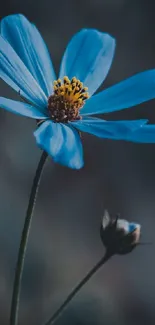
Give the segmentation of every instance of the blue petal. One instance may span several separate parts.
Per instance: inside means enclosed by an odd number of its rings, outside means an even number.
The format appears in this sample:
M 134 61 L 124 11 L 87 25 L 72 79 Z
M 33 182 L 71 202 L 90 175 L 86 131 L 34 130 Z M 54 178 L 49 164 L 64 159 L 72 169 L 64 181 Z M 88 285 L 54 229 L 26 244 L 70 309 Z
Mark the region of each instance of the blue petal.
M 47 106 L 47 98 L 43 91 L 42 90 L 33 77 L 27 69 L 23 62 L 20 59 L 16 53 L 7 41 L 5 41 L 0 35 L 0 77 L 14 89 L 31 102 L 35 105 L 38 106 L 44 110 Z
M 33 106 L 25 103 L 12 100 L 6 98 L 0 97 L 0 108 L 6 109 L 7 110 L 13 113 L 24 116 L 30 117 L 36 119 L 45 119 L 47 118 L 45 114 L 42 113 L 39 109 L 39 108 Z
M 151 125 L 144 125 L 140 128 L 136 130 L 134 130 L 136 131 L 130 134 L 129 135 L 127 140 L 130 141 L 140 143 L 155 143 L 155 125 L 153 124 Z
M 81 111 L 82 115 L 86 115 L 106 113 L 112 112 L 131 107 L 141 103 L 155 98 L 155 69 L 149 70 L 138 74 L 115 85 L 103 91 L 89 99 L 86 103 L 84 107 Z
M 1 34 L 10 44 L 14 49 L 38 83 L 48 97 L 52 92 L 52 88 L 54 79 L 56 79 L 53 67 L 48 50 L 45 43 L 36 27 L 32 24 L 21 14 L 11 15 L 4 18 L 1 23 Z
M 60 72 L 60 79 L 67 75 L 69 78 L 76 77 L 88 87 L 89 94 L 92 95 L 102 83 L 106 77 L 110 68 L 112 62 L 115 49 L 115 40 L 108 34 L 100 32 L 94 29 L 83 29 L 74 36 L 71 40 L 67 47 L 62 60 Z
M 128 232 L 132 232 L 138 227 L 136 226 L 140 226 L 138 224 L 134 223 L 129 223 Z
M 73 128 L 64 124 L 58 123 L 54 123 L 51 121 L 45 121 L 34 133 L 38 146 L 47 152 L 52 157 L 54 161 L 59 163 L 63 165 L 74 169 L 78 169 L 82 168 L 84 163 L 83 160 L 83 150 L 81 141 L 78 132 Z
M 143 120 L 123 121 L 106 121 L 101 119 L 91 118 L 85 118 L 81 120 L 76 122 L 71 122 L 72 125 L 81 131 L 90 133 L 101 138 L 113 139 L 118 140 L 128 140 L 128 137 L 130 137 L 130 133 L 134 132 L 142 126 L 147 123 L 147 120 Z

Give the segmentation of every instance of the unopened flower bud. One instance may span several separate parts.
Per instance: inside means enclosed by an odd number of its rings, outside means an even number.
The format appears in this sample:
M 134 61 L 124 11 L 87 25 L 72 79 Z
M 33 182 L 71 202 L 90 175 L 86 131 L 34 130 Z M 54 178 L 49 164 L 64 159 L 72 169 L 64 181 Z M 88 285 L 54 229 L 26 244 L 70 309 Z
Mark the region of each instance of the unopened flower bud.
M 109 215 L 108 211 L 105 211 L 103 218 L 100 232 L 102 241 L 107 250 L 113 254 L 126 254 L 130 252 L 139 244 L 140 234 L 140 230 L 141 226 L 140 225 L 135 223 L 131 223 L 125 220 L 118 218 L 112 219 Z

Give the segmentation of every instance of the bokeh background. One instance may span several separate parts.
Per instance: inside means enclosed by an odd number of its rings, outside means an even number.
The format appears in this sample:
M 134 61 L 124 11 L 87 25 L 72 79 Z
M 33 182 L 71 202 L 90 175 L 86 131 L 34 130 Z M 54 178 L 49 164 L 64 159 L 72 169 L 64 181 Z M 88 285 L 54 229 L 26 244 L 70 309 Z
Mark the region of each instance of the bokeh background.
M 33 220 L 24 271 L 20 309 L 20 325 L 39 325 L 50 316 L 63 301 L 72 288 L 101 257 L 104 253 L 99 234 L 100 224 L 104 208 L 108 208 L 113 215 L 118 212 L 125 218 L 139 222 L 142 226 L 142 240 L 152 242 L 151 246 L 139 246 L 132 254 L 122 257 L 114 257 L 81 291 L 58 321 L 57 325 L 66 325 L 70 324 L 79 325 L 152 325 L 155 321 L 155 162 L 155 145 L 144 144 L 136 144 L 119 141 L 101 140 L 90 135 L 84 134 L 83 139 L 85 158 L 85 167 L 79 171 L 74 171 L 53 163 L 50 158 L 47 163 L 42 180 Z M 154 0 L 73 0 L 56 1 L 50 0 L 29 0 L 25 1 L 15 0 L 6 0 L 1 2 L 0 17 L 14 13 L 23 13 L 37 25 L 48 45 L 56 70 L 58 71 L 61 58 L 66 45 L 75 32 L 84 27 L 91 27 L 108 32 L 117 39 L 117 49 L 112 67 L 102 89 L 122 80 L 138 72 L 155 67 L 155 23 L 154 19 L 155 5 Z M 0 110 L 0 325 L 8 325 L 15 264 L 26 209 L 33 177 L 41 152 L 36 146 L 33 131 L 35 127 L 35 122 Z M 155 123 L 155 101 L 151 101 L 133 108 L 107 115 L 106 119 L 122 119 L 149 118 L 151 123 Z M 0 95 L 17 99 L 17 95 L 6 85 L 0 80 Z

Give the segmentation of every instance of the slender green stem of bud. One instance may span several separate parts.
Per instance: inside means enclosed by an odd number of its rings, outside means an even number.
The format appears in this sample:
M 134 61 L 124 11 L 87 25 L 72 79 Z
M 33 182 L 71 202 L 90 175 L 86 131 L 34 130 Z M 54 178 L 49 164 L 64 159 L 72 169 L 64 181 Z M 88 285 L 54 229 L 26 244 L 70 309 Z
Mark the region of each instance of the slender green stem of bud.
M 10 325 L 17 325 L 18 321 L 18 313 L 20 297 L 20 293 L 22 276 L 26 251 L 28 240 L 31 224 L 32 219 L 38 191 L 42 173 L 45 162 L 47 157 L 47 153 L 43 152 L 38 165 L 33 182 L 30 196 L 27 210 L 26 214 L 25 221 L 22 233 L 18 256 L 15 273 L 12 298 L 10 316 Z
M 105 255 L 97 263 L 87 274 L 79 283 L 71 292 L 68 296 L 64 302 L 53 315 L 53 316 L 49 318 L 50 319 L 43 324 L 45 325 L 50 325 L 54 324 L 61 315 L 66 308 L 74 297 L 81 289 L 90 279 L 103 265 L 104 264 L 108 261 L 113 254 L 110 252 L 106 251 Z

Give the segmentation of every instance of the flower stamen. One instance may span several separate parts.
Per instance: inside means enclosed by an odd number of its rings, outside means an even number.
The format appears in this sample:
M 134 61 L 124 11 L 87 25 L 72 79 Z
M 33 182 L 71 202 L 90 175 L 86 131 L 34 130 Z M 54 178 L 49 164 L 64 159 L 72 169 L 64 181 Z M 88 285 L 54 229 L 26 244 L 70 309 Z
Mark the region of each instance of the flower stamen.
M 49 114 L 52 119 L 56 122 L 59 122 L 66 123 L 70 121 L 82 119 L 81 118 L 79 114 L 79 110 L 84 106 L 85 102 L 89 97 L 88 91 L 88 87 L 83 87 L 83 83 L 75 77 L 74 77 L 70 80 L 66 75 L 63 79 L 63 81 L 60 79 L 54 81 L 53 86 L 54 94 L 49 97 L 48 100 L 48 104 Z

